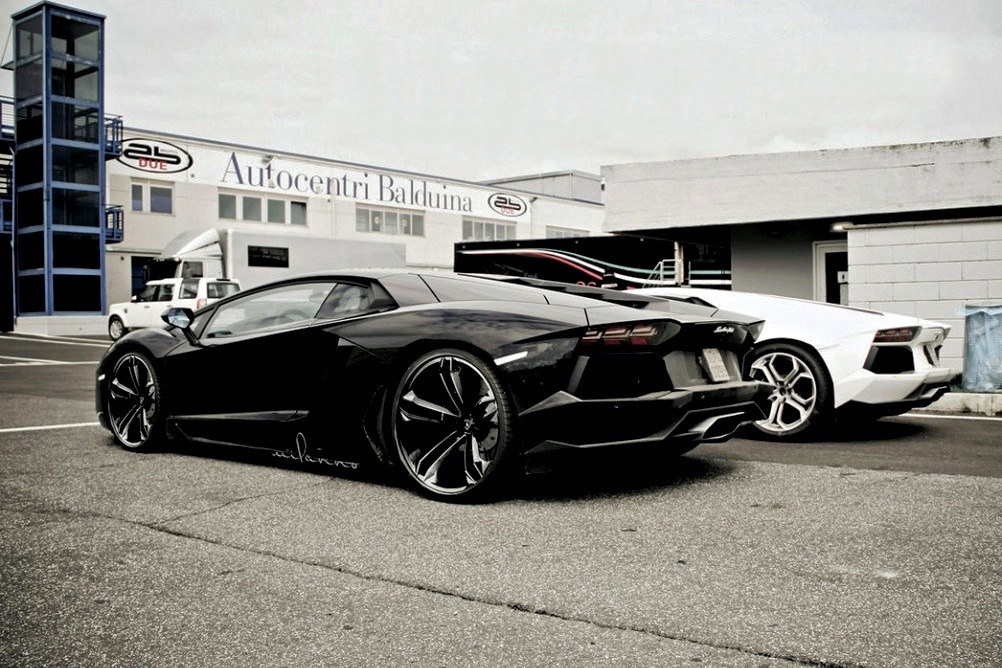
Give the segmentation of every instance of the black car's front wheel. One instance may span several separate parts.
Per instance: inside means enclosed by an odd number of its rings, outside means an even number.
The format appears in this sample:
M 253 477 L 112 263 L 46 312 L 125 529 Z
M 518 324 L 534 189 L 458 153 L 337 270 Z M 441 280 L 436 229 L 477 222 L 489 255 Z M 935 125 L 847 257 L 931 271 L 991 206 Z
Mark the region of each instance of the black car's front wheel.
M 133 450 L 141 450 L 147 448 L 159 437 L 162 425 L 162 388 L 155 370 L 149 359 L 139 352 L 127 352 L 115 362 L 105 387 L 106 394 L 105 403 L 109 425 L 115 438 L 123 447 Z
M 754 380 L 763 381 L 773 387 L 769 400 L 768 416 L 753 424 L 760 432 L 770 438 L 779 440 L 804 438 L 816 432 L 832 420 L 831 402 L 833 390 L 828 375 L 821 361 L 813 354 L 801 346 L 785 343 L 771 343 L 763 346 L 755 352 L 750 367 L 750 377 Z
M 436 498 L 462 500 L 481 498 L 497 490 L 509 467 L 506 458 L 513 437 L 514 421 L 511 401 L 493 369 L 477 356 L 460 349 L 445 349 L 426 353 L 411 363 L 403 374 L 393 395 L 390 410 L 392 446 L 407 477 L 422 492 Z

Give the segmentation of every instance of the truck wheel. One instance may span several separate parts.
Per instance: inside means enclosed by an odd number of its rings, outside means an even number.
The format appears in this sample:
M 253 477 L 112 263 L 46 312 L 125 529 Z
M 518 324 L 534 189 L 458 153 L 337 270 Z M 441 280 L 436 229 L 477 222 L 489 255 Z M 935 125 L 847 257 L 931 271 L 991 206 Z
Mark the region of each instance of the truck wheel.
M 122 337 L 128 331 L 121 319 L 117 316 L 112 316 L 109 320 L 108 329 L 109 337 L 114 341 L 116 341 Z

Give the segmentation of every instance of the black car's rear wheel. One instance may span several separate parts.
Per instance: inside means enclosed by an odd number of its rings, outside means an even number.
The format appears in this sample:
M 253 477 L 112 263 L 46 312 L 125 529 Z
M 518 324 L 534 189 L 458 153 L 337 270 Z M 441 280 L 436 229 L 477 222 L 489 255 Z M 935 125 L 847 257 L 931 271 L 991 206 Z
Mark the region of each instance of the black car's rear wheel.
M 116 361 L 106 385 L 106 407 L 108 419 L 114 437 L 124 448 L 139 450 L 149 447 L 160 435 L 162 424 L 162 388 L 152 364 L 146 356 L 137 352 L 128 352 Z
M 769 411 L 766 418 L 755 422 L 754 426 L 765 435 L 776 440 L 803 438 L 813 433 L 832 420 L 831 398 L 833 392 L 830 380 L 822 362 L 814 355 L 800 346 L 783 343 L 772 343 L 764 346 L 756 351 L 750 366 L 750 378 L 774 386 L 769 398 Z
M 480 498 L 496 490 L 507 469 L 506 453 L 512 440 L 513 424 L 511 401 L 492 368 L 477 356 L 459 349 L 445 349 L 424 354 L 412 363 L 402 375 L 391 402 L 391 442 L 400 463 L 409 480 L 421 491 L 436 498 L 465 499 Z

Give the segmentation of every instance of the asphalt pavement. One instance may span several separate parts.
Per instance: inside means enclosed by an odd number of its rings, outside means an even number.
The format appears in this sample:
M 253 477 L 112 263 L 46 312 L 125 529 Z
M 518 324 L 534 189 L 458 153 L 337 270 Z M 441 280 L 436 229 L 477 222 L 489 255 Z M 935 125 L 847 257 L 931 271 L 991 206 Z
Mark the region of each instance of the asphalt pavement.
M 100 348 L 66 346 L 65 354 L 0 339 L 0 666 L 735 666 L 913 667 L 997 666 L 1002 655 L 1002 479 L 991 473 L 1002 458 L 997 420 L 906 416 L 878 423 L 873 440 L 854 430 L 790 449 L 742 439 L 697 449 L 682 459 L 595 456 L 531 479 L 503 502 L 479 505 L 452 505 L 423 499 L 375 470 L 335 476 L 306 467 L 284 466 L 267 457 L 183 445 L 145 455 L 122 451 L 93 420 L 93 365 Z M 971 471 L 954 459 L 983 458 Z M 12 363 L 11 356 L 49 361 Z

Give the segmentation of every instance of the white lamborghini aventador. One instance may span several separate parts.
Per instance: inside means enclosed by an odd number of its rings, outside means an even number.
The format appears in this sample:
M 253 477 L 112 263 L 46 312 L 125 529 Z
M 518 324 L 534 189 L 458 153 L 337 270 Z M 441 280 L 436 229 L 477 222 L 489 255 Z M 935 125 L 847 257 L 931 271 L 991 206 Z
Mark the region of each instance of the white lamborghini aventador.
M 904 413 L 913 408 L 927 406 L 947 391 L 956 370 L 940 366 L 939 350 L 950 329 L 947 325 L 914 317 L 784 297 L 732 291 L 678 287 L 639 289 L 637 293 L 679 299 L 764 318 L 766 322 L 751 357 L 750 376 L 774 386 L 769 415 L 754 424 L 763 434 L 776 439 L 803 438 L 832 423 L 837 418 L 876 418 Z

